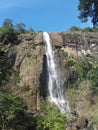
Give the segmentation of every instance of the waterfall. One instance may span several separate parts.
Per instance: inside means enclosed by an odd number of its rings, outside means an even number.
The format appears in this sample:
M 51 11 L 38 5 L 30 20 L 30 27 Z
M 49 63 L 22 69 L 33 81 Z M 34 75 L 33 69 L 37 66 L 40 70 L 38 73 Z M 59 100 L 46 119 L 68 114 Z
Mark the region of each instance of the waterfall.
M 46 50 L 47 64 L 48 80 L 48 88 L 49 96 L 50 100 L 56 104 L 61 113 L 69 112 L 70 111 L 68 103 L 65 99 L 63 87 L 64 83 L 64 81 L 60 67 L 59 68 L 58 63 L 55 56 L 53 49 L 52 50 L 51 40 L 48 33 L 47 32 L 43 32 L 43 42 L 46 44 L 47 50 Z

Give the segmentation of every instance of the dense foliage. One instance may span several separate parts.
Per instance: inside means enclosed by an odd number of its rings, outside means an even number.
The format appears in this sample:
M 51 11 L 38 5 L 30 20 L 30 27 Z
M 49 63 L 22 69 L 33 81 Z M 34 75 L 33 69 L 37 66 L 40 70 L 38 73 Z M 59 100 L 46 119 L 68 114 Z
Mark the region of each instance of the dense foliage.
M 9 19 L 5 19 L 3 23 L 2 27 L 7 28 L 13 28 L 13 20 L 8 18 Z
M 93 91 L 94 93 L 98 93 L 98 67 L 93 69 L 92 69 L 88 72 L 87 77 L 91 82 Z
M 23 23 L 17 23 L 16 27 L 15 27 L 18 32 L 21 33 L 25 33 L 25 24 Z
M 9 18 L 8 18 L 6 19 L 5 19 L 3 23 L 1 28 L 10 29 L 12 29 L 19 34 L 24 33 L 31 33 L 31 32 L 35 33 L 35 32 L 32 28 L 31 26 L 28 30 L 25 29 L 26 25 L 23 23 L 21 23 L 13 24 L 13 20 Z M 1 31 L 2 31 L 2 30 L 1 29 Z
M 79 4 L 78 9 L 80 12 L 79 18 L 83 21 L 81 22 L 85 22 L 88 21 L 89 18 L 91 18 L 92 22 L 94 26 L 94 27 L 98 25 L 98 0 L 79 0 Z
M 25 107 L 21 99 L 14 95 L 4 93 L 0 92 L 0 130 L 11 130 L 9 129 L 16 130 L 33 130 L 31 129 L 38 130 L 63 130 L 67 128 L 68 122 L 65 114 L 61 114 L 56 107 L 52 104 L 47 104 L 49 105 L 44 104 L 42 105 L 40 114 L 34 117 L 33 115 L 26 112 L 26 108 L 28 107 Z
M 18 35 L 17 29 L 16 31 L 13 24 L 13 20 L 8 18 L 9 19 L 5 19 L 1 28 L 0 29 L 0 41 L 5 44 L 10 43 L 15 43 L 17 40 L 17 33 Z
M 13 130 L 27 130 L 31 128 L 28 128 L 32 125 L 33 127 L 32 121 L 32 117 L 25 111 L 23 103 L 21 99 L 13 95 L 5 94 L 7 93 L 1 93 L 0 91 L 0 130 L 8 130 L 12 129 Z
M 68 123 L 67 119 L 65 114 L 61 114 L 56 107 L 52 104 L 49 104 L 45 105 L 47 104 L 42 104 L 41 110 L 42 112 L 42 114 L 36 117 L 36 130 L 62 130 L 66 129 L 66 127 Z
M 17 39 L 17 31 L 12 28 L 9 28 L 3 27 L 1 28 L 0 29 L 0 42 L 4 43 L 2 44 L 12 43 L 16 43 Z
M 1 43 L 0 44 L 0 85 L 1 83 L 3 78 L 4 78 L 6 70 L 6 66 L 5 66 L 7 58 L 4 45 Z
M 84 80 L 89 80 L 91 83 L 91 88 L 93 91 L 94 92 L 98 93 L 98 59 L 90 56 L 88 54 L 87 56 L 81 57 L 74 59 L 76 58 L 68 58 L 66 64 L 66 68 L 67 66 L 70 72 L 70 75 L 68 81 L 68 85 L 69 83 L 72 87 L 74 84 L 72 83 L 75 83 L 75 87 L 77 83 L 79 83 Z

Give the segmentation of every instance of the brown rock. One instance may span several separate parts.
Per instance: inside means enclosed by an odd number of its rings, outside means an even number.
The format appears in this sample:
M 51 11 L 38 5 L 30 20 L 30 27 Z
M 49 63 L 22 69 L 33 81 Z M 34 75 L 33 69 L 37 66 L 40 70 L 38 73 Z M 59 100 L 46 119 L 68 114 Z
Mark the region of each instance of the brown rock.
M 88 122 L 87 118 L 83 117 L 79 117 L 77 121 L 76 122 L 76 126 L 77 130 L 79 129 L 83 129 L 88 127 Z

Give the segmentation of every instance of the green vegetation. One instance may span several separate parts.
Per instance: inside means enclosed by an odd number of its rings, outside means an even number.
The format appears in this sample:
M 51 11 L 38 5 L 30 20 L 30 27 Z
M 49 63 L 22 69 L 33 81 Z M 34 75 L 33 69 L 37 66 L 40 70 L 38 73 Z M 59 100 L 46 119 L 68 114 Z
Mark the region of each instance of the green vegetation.
M 34 34 L 35 34 L 34 30 L 31 28 L 28 30 L 25 29 L 25 26 L 27 26 L 23 23 L 18 23 L 15 25 L 13 24 L 13 20 L 8 18 L 9 19 L 5 19 L 2 25 L 2 27 L 0 27 L 0 42 L 2 42 L 4 44 L 9 44 L 7 43 L 16 44 L 17 43 L 17 39 L 19 34 L 25 33 L 29 33 L 33 35 Z
M 6 54 L 4 45 L 1 43 L 0 44 L 0 84 L 1 84 L 3 77 L 4 79 L 5 74 L 6 66 L 4 67 L 5 64 L 7 59 L 7 55 Z
M 35 33 L 35 32 L 32 28 L 31 26 L 27 31 L 25 28 L 27 26 L 23 23 L 18 23 L 15 25 L 13 24 L 13 20 L 9 18 L 8 18 L 6 19 L 5 19 L 3 23 L 1 28 L 12 29 L 18 33 L 18 34 L 25 33 Z
M 92 27 L 87 27 L 81 30 L 84 32 L 96 32 L 94 33 L 98 32 L 98 27 L 90 28 Z
M 70 75 L 68 81 L 69 86 L 73 86 L 73 85 L 77 86 L 77 82 L 78 84 L 84 80 L 88 80 L 90 81 L 92 85 L 91 89 L 95 92 L 97 93 L 98 91 L 98 60 L 93 57 L 87 55 L 87 56 L 76 58 L 71 58 L 71 57 L 66 60 L 65 65 L 69 70 L 70 71 Z
M 17 33 L 18 35 L 17 31 L 12 28 L 9 28 L 4 27 L 0 28 L 0 41 L 4 44 L 11 43 L 13 43 L 11 44 L 16 43 L 17 39 Z
M 59 111 L 53 104 L 45 103 L 41 105 L 41 109 L 40 111 L 33 114 L 28 112 L 29 108 L 27 108 L 26 100 L 27 100 L 31 103 L 30 104 L 34 104 L 36 101 L 32 103 L 33 97 L 34 99 L 37 95 L 39 87 L 32 90 L 31 89 L 28 84 L 23 84 L 23 86 L 20 85 L 19 68 L 14 68 L 13 65 L 9 67 L 8 58 L 8 53 L 10 49 L 10 47 L 16 47 L 16 41 L 18 40 L 18 36 L 19 34 L 20 38 L 25 37 L 28 39 L 27 42 L 26 52 L 25 55 L 28 60 L 30 60 L 30 64 L 34 59 L 36 61 L 37 57 L 36 55 L 37 51 L 35 52 L 34 52 L 37 47 L 38 46 L 33 43 L 32 37 L 35 33 L 33 29 L 31 27 L 29 30 L 25 30 L 25 26 L 23 23 L 19 23 L 15 26 L 12 24 L 13 20 L 10 19 L 6 19 L 3 24 L 3 25 L 0 29 L 0 130 L 65 130 L 69 123 L 68 118 L 67 120 L 66 114 L 61 114 Z M 65 69 L 66 67 L 68 72 L 68 77 L 66 85 L 67 85 L 67 92 L 69 97 L 70 105 L 72 108 L 72 115 L 77 118 L 77 113 L 74 108 L 76 108 L 75 107 L 74 103 L 78 101 L 77 100 L 90 91 L 94 96 L 98 94 L 98 59 L 95 58 L 91 56 L 87 55 L 87 56 L 75 58 L 71 57 L 69 57 L 64 60 L 65 65 Z M 98 28 L 88 28 L 90 27 L 83 29 L 79 28 L 79 27 L 74 26 L 69 30 L 72 31 L 93 32 L 98 32 Z M 91 122 L 90 126 L 93 130 L 95 124 L 97 124 L 97 117 Z M 23 100 L 16 96 L 11 94 L 13 93 L 21 96 L 22 94 L 26 98 L 22 98 L 24 99 L 26 103 L 23 103 Z M 90 100 L 88 104 L 87 105 L 93 102 L 93 103 L 97 100 L 92 101 L 91 95 L 87 95 L 88 100 Z M 30 52 L 32 47 L 33 56 L 33 58 Z M 29 95 L 33 95 L 31 99 L 29 99 Z M 91 114 L 94 115 L 98 115 L 98 111 L 97 114 Z M 27 97 L 24 95 L 28 94 L 28 96 Z M 21 34 L 23 33 L 29 33 L 27 34 Z M 43 45 L 42 43 L 39 45 Z M 31 107 L 31 111 L 33 111 L 32 109 Z M 22 50 L 25 50 L 25 46 L 24 49 Z
M 15 68 L 7 68 L 5 72 L 6 73 L 2 72 L 2 77 L 0 83 L 0 90 L 4 92 L 8 92 L 8 93 L 12 91 L 13 89 L 13 91 L 17 90 L 17 87 L 16 86 L 20 79 L 19 75 L 19 71 L 14 69 Z
M 23 104 L 22 100 L 14 95 L 9 95 L 5 93 L 1 93 L 0 91 L 0 129 L 3 130 L 11 130 L 9 129 L 16 130 L 27 130 L 29 126 L 32 126 L 33 124 L 32 120 L 33 120 L 31 116 L 26 111 L 24 108 L 25 108 Z
M 13 86 L 11 85 L 16 86 L 17 81 L 19 81 L 19 74 L 17 69 L 16 71 L 13 67 L 12 69 L 12 65 L 11 67 L 8 62 L 7 49 L 8 46 L 1 43 L 0 44 L 0 90 L 3 90 L 1 91 L 8 89 L 5 87 L 10 86 L 10 87 Z
M 78 59 L 74 65 L 74 67 L 73 67 L 76 72 L 77 72 L 78 76 L 78 80 L 80 80 L 81 82 L 81 80 L 86 78 L 87 74 L 92 68 L 92 64 L 91 57 L 88 56 L 84 57 L 86 56 L 82 57 L 78 58 Z
M 20 33 L 25 33 L 25 26 L 27 26 L 23 23 L 18 23 L 16 26 L 16 30 Z
M 70 27 L 69 31 L 73 31 L 71 32 L 77 31 L 81 31 L 81 28 L 76 26 L 71 26 L 73 27 Z
M 89 124 L 89 129 L 94 130 L 94 129 L 98 129 L 98 109 L 97 111 L 98 105 L 98 100 L 97 102 L 98 96 L 98 59 L 94 57 L 88 55 L 86 56 L 74 58 L 73 57 L 69 57 L 64 61 L 65 65 L 65 66 L 69 72 L 69 76 L 67 82 L 67 93 L 68 99 L 70 103 L 71 111 L 73 117 L 76 118 L 80 115 L 77 114 L 83 114 L 86 118 L 90 119 Z M 81 109 L 79 111 L 80 113 L 78 113 L 77 109 Z
M 57 108 L 52 104 L 45 104 L 45 103 L 41 105 L 41 109 L 39 113 L 37 114 L 38 115 L 27 112 L 28 108 L 27 109 L 27 104 L 24 103 L 22 99 L 11 93 L 17 93 L 18 85 L 18 84 L 20 80 L 19 75 L 19 71 L 11 66 L 12 67 L 7 66 L 7 59 L 8 59 L 6 51 L 6 46 L 8 45 L 0 44 L 0 77 L 1 75 L 0 80 L 0 130 L 39 130 L 61 130 L 66 129 L 67 125 L 68 125 L 68 121 L 65 114 L 61 114 Z M 29 87 L 25 85 L 23 87 L 22 86 L 18 92 L 19 95 L 20 91 L 24 93 L 28 91 L 29 89 Z M 33 89 L 33 94 L 35 95 L 34 91 Z M 32 42 L 30 45 L 33 46 Z M 30 100 L 29 98 L 28 100 Z
M 6 57 L 5 48 L 3 44 L 1 42 L 0 44 L 0 68 L 2 68 L 3 63 L 6 58 L 4 57 Z
M 75 31 L 88 32 L 93 32 L 91 33 L 96 32 L 94 33 L 98 32 L 98 27 L 90 28 L 92 27 L 86 27 L 82 29 L 82 28 L 76 26 L 72 26 L 72 27 L 68 29 L 68 31 L 75 32 Z
M 15 43 L 17 40 L 17 34 L 18 36 L 17 30 L 14 29 L 13 20 L 8 18 L 9 19 L 5 19 L 5 21 L 3 23 L 2 27 L 0 29 L 0 42 L 2 42 L 4 44 L 11 43 Z
M 92 69 L 87 73 L 87 77 L 90 81 L 92 85 L 92 89 L 94 93 L 98 93 L 98 67 L 94 69 Z
M 42 112 L 41 115 L 36 117 L 36 130 L 62 130 L 66 129 L 68 122 L 65 114 L 61 114 L 56 107 L 52 104 L 49 104 L 45 105 L 47 104 L 42 104 L 41 109 Z
M 52 105 L 54 104 L 47 104 L 49 105 L 44 104 L 42 105 L 40 114 L 34 117 L 31 113 L 27 113 L 26 109 L 28 108 L 23 104 L 23 103 L 21 99 L 14 95 L 10 94 L 11 95 L 4 93 L 0 92 L 0 129 L 3 130 L 8 130 L 12 129 L 13 130 L 33 130 L 31 129 L 38 130 L 64 130 L 67 126 L 68 122 L 66 117 L 65 114 L 61 114 L 55 106 Z
M 80 18 L 82 22 L 84 22 L 88 21 L 88 20 L 90 17 L 94 27 L 98 25 L 98 1 L 96 0 L 79 0 L 79 4 L 78 9 L 80 12 L 79 18 Z
M 13 28 L 13 20 L 8 18 L 9 19 L 5 19 L 3 23 L 2 27 L 7 28 Z

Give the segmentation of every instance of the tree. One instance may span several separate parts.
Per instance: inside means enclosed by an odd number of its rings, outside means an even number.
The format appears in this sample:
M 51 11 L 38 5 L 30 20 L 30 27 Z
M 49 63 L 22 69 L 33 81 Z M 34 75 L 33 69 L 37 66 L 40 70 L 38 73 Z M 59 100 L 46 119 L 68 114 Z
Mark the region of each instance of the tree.
M 0 29 L 0 42 L 4 43 L 2 44 L 15 43 L 17 39 L 17 34 L 16 30 L 15 30 L 12 28 L 7 28 L 3 27 L 1 28 Z
M 24 33 L 25 31 L 25 24 L 23 23 L 18 23 L 16 26 L 16 28 L 20 33 Z
M 28 31 L 25 31 L 32 34 L 35 34 L 35 32 L 32 28 L 31 26 Z
M 29 115 L 24 108 L 24 106 L 22 100 L 14 95 L 11 95 L 3 93 L 0 92 L 0 130 L 29 130 L 27 129 L 31 130 L 34 128 L 31 129 L 32 125 L 33 127 L 32 120 L 34 118 L 30 117 L 32 116 L 31 114 Z
M 13 28 L 13 23 L 12 25 L 13 20 L 8 18 L 9 19 L 5 19 L 5 21 L 3 23 L 3 27 L 8 28 Z
M 41 110 L 42 112 L 41 113 L 43 114 L 36 116 L 36 123 L 35 127 L 37 127 L 34 129 L 39 130 L 65 130 L 68 124 L 68 121 L 65 114 L 60 113 L 56 107 L 52 104 L 49 104 L 45 105 L 47 104 L 42 104 L 41 106 Z
M 29 32 L 34 32 L 34 31 L 31 26 L 29 29 Z
M 80 31 L 82 29 L 76 26 L 72 26 L 69 30 L 70 31 Z
M 89 18 L 91 18 L 91 22 L 92 22 L 94 27 L 96 27 L 98 24 L 98 0 L 79 0 L 79 4 L 78 9 L 80 12 L 79 18 L 80 18 L 82 22 L 87 22 Z

